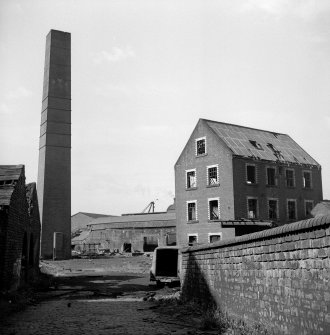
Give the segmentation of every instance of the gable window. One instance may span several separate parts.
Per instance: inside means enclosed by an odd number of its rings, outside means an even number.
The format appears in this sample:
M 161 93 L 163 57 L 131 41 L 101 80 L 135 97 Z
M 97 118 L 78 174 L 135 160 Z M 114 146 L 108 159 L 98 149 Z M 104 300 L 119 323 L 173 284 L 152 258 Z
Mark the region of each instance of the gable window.
M 311 217 L 312 214 L 311 213 L 314 206 L 314 201 L 310 200 L 305 200 L 305 216 L 307 217 Z
M 219 184 L 218 169 L 218 165 L 214 165 L 212 166 L 208 166 L 207 169 L 207 184 L 210 186 L 214 185 L 218 185 Z
M 196 154 L 197 156 L 206 154 L 206 137 L 202 137 L 204 138 L 200 138 L 196 139 Z
M 276 184 L 276 172 L 275 168 L 269 167 L 266 169 L 267 175 L 267 185 L 270 186 L 275 186 Z
M 246 165 L 246 171 L 247 183 L 250 184 L 255 184 L 256 182 L 256 169 L 255 165 Z
M 192 169 L 194 170 L 187 170 L 186 173 L 186 188 L 188 189 L 192 188 L 196 188 L 197 187 L 196 178 L 196 169 Z
M 268 218 L 272 220 L 277 220 L 278 218 L 278 201 L 275 199 L 272 199 L 268 200 Z
M 187 220 L 190 221 L 196 221 L 197 219 L 197 201 L 188 201 L 187 204 Z
M 257 218 L 258 202 L 256 198 L 248 198 L 247 202 L 248 210 L 248 217 L 249 219 L 253 219 Z
M 286 169 L 285 174 L 286 172 L 286 186 L 289 187 L 293 187 L 295 186 L 294 171 L 293 169 Z
M 214 233 L 209 233 L 208 235 L 209 239 L 209 243 L 213 243 L 221 240 L 221 233 L 217 233 L 213 234 Z
M 296 218 L 296 201 L 294 200 L 287 200 L 287 209 L 288 219 L 291 220 L 295 220 Z
M 208 216 L 209 220 L 219 220 L 220 216 L 219 205 L 219 198 L 215 198 L 213 199 L 209 199 L 208 202 Z
M 197 244 L 198 242 L 198 234 L 189 234 L 188 237 L 188 244 L 189 246 L 193 246 Z
M 312 186 L 312 176 L 311 171 L 303 171 L 303 187 L 306 188 L 311 188 Z

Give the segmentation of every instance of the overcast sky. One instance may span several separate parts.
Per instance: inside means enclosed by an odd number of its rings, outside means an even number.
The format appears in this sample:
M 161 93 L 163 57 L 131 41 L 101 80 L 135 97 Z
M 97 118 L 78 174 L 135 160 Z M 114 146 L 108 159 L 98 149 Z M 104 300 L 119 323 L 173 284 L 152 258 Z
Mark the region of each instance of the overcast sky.
M 25 164 L 27 182 L 37 181 L 39 132 L 46 34 L 52 29 L 70 32 L 72 40 L 72 214 L 80 211 L 109 214 L 117 214 L 142 211 L 150 201 L 157 199 L 156 211 L 165 210 L 172 202 L 174 195 L 174 165 L 199 118 L 204 118 L 288 134 L 322 165 L 323 188 L 324 198 L 330 198 L 330 0 L 278 0 L 222 1 L 134 0 L 130 1 L 10 0 L 0 0 L 0 164 Z

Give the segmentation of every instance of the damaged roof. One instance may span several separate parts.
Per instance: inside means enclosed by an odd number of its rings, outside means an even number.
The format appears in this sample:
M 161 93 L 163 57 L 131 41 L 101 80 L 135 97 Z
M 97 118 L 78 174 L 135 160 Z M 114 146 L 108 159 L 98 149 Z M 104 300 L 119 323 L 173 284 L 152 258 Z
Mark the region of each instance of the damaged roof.
M 205 122 L 222 141 L 230 148 L 234 155 L 239 156 L 257 159 L 280 162 L 320 166 L 320 164 L 315 160 L 304 150 L 288 135 L 264 130 L 257 129 L 236 125 L 214 121 L 204 119 L 200 119 Z
M 11 197 L 15 187 L 15 182 L 19 179 L 22 174 L 24 174 L 24 165 L 0 165 L 0 205 L 6 206 L 10 205 Z

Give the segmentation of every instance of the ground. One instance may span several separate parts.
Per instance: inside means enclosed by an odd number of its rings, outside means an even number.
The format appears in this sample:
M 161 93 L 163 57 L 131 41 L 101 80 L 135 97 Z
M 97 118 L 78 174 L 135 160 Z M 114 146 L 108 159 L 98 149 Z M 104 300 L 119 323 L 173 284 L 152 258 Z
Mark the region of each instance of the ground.
M 61 334 L 142 334 L 219 334 L 215 331 L 201 329 L 202 317 L 200 313 L 174 303 L 172 298 L 179 295 L 179 288 L 170 288 L 156 289 L 155 285 L 150 285 L 149 278 L 149 271 L 151 264 L 151 258 L 144 255 L 133 257 L 111 257 L 99 259 L 76 259 L 64 261 L 41 262 L 42 272 L 53 275 L 43 288 L 36 291 L 29 301 L 30 303 L 19 311 L 12 311 L 3 304 L 0 319 L 0 333 L 4 335 Z M 6 306 L 16 305 L 10 301 L 5 301 Z

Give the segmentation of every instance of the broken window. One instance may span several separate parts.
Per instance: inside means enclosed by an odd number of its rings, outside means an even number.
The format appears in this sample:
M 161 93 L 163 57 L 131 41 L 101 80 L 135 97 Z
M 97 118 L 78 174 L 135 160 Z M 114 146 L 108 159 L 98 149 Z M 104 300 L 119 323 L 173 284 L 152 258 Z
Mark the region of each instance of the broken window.
M 188 235 L 188 244 L 189 246 L 193 246 L 197 244 L 198 239 L 198 235 L 196 234 L 192 235 Z
M 312 176 L 310 171 L 304 171 L 303 174 L 303 187 L 306 188 L 311 188 L 312 186 Z
M 209 220 L 218 220 L 219 218 L 219 200 L 217 199 L 211 199 L 213 200 L 209 200 Z
M 206 138 L 201 138 L 196 140 L 196 152 L 197 156 L 200 155 L 204 155 L 206 152 Z
M 219 184 L 218 177 L 218 166 L 212 166 L 207 168 L 208 180 L 208 185 L 215 185 Z
M 296 218 L 296 201 L 294 200 L 288 200 L 287 202 L 288 218 L 290 220 L 295 220 Z
M 220 233 L 218 234 L 209 234 L 209 242 L 212 243 L 216 242 L 221 240 L 221 235 Z
M 187 178 L 186 183 L 186 185 L 188 189 L 191 188 L 195 188 L 197 187 L 196 182 L 196 170 L 189 170 L 191 171 L 187 171 L 186 178 Z
M 294 187 L 295 185 L 294 174 L 294 170 L 290 169 L 286 169 L 286 186 L 289 187 Z
M 277 200 L 269 200 L 268 203 L 268 215 L 269 219 L 273 220 L 277 220 L 278 218 L 278 204 Z
M 188 217 L 188 221 L 195 221 L 197 219 L 196 210 L 196 202 L 188 202 L 187 207 Z
M 255 184 L 256 182 L 256 167 L 253 165 L 247 165 L 246 167 L 247 183 L 250 184 Z
M 305 200 L 305 216 L 307 217 L 311 217 L 312 215 L 311 213 L 314 206 L 314 202 L 311 200 Z
M 266 169 L 267 175 L 267 185 L 271 186 L 275 186 L 276 184 L 276 175 L 275 177 L 276 172 L 275 168 L 268 168 Z
M 253 198 L 249 198 L 248 201 L 248 217 L 249 219 L 253 219 L 257 218 L 257 199 Z
M 249 141 L 255 148 L 259 150 L 263 150 L 263 149 L 260 143 L 257 142 L 253 140 L 249 140 Z

